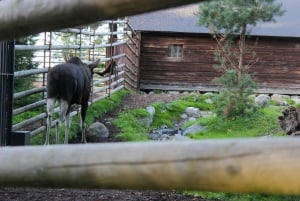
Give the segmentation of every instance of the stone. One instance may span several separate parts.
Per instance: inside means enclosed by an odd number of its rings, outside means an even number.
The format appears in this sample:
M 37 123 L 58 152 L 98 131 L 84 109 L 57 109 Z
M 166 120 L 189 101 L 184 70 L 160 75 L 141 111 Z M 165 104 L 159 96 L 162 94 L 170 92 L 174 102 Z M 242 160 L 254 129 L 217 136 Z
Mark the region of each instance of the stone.
M 155 114 L 155 108 L 153 106 L 149 106 L 147 107 L 146 108 L 146 109 L 152 119 L 153 119 L 153 118 Z
M 257 96 L 254 101 L 255 101 L 255 104 L 259 105 L 257 106 L 261 106 L 263 107 L 269 105 L 269 103 L 270 97 L 268 95 L 264 94 L 261 94 Z
M 191 126 L 186 128 L 186 129 L 183 130 L 182 135 L 184 135 L 184 136 L 188 134 L 192 134 L 192 135 L 202 131 L 205 131 L 206 129 L 206 128 L 200 125 L 195 124 Z
M 190 117 L 199 118 L 200 116 L 200 112 L 199 108 L 191 107 L 187 107 L 185 112 L 189 118 Z
M 212 97 L 216 95 L 215 94 L 211 92 L 207 92 L 202 95 L 204 95 L 208 97 Z
M 213 100 L 209 98 L 204 100 L 206 101 L 205 102 L 209 104 L 213 104 Z
M 185 113 L 181 114 L 180 118 L 181 116 L 181 119 L 187 119 L 188 117 L 189 116 Z
M 189 117 L 187 121 L 190 122 L 196 121 L 196 118 L 194 117 Z
M 280 126 L 287 135 L 300 135 L 300 108 L 297 108 L 290 106 L 289 107 L 285 109 L 282 113 L 283 115 L 278 117 L 279 123 Z
M 299 96 L 292 96 L 291 99 L 292 100 L 296 103 L 294 104 L 300 104 L 300 100 Z
M 284 101 L 283 97 L 281 96 L 283 95 L 278 94 L 274 94 L 271 96 L 271 100 L 276 102 L 280 104 L 280 103 Z
M 211 111 L 200 111 L 200 116 L 203 117 L 207 117 L 212 116 L 215 114 Z
M 109 136 L 109 132 L 105 125 L 103 123 L 99 122 L 95 122 L 91 125 L 90 125 L 86 132 L 87 136 L 88 137 L 92 137 L 107 138 Z
M 147 127 L 151 126 L 152 122 L 153 122 L 153 118 L 155 114 L 155 108 L 152 106 L 148 106 L 150 107 L 146 107 L 146 109 L 149 115 L 140 119 L 140 121 L 141 125 Z
M 173 95 L 179 95 L 181 93 L 178 91 L 169 91 L 168 94 Z
M 172 139 L 172 140 L 176 141 L 180 141 L 193 140 L 188 137 L 184 136 L 183 136 L 179 134 L 175 134 L 173 138 Z

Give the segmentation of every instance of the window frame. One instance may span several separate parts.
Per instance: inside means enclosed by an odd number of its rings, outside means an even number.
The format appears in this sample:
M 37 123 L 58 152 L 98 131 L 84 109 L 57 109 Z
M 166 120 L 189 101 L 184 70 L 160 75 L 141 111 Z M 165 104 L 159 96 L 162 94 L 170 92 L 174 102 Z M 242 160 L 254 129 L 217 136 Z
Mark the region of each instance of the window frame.
M 168 58 L 176 59 L 180 59 L 183 58 L 183 44 L 168 44 Z

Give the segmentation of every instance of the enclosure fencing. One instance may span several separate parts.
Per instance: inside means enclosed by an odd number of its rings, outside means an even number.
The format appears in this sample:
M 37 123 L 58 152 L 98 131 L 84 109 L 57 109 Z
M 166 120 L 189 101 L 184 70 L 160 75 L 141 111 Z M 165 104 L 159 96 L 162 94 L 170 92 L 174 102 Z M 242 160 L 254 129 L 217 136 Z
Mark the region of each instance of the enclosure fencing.
M 30 52 L 34 54 L 33 62 L 37 64 L 37 68 L 25 70 L 15 71 L 14 76 L 16 80 L 23 78 L 33 79 L 33 88 L 20 91 L 14 93 L 13 97 L 15 101 L 31 96 L 36 97 L 34 101 L 18 107 L 14 107 L 13 112 L 14 120 L 12 130 L 15 131 L 25 130 L 30 132 L 32 137 L 46 130 L 46 124 L 45 119 L 47 115 L 45 106 L 46 104 L 46 76 L 48 69 L 57 64 L 64 62 L 71 56 L 79 56 L 84 62 L 89 63 L 100 58 L 100 66 L 94 70 L 99 72 L 104 71 L 107 66 L 108 61 L 112 60 L 116 61 L 115 73 L 109 73 L 102 77 L 98 75 L 94 75 L 92 85 L 92 91 L 90 103 L 98 101 L 123 88 L 126 86 L 125 75 L 126 69 L 132 69 L 131 65 L 136 65 L 133 59 L 124 53 L 127 51 L 137 52 L 136 48 L 133 42 L 127 42 L 133 40 L 134 34 L 128 25 L 126 20 L 110 20 L 83 27 L 65 29 L 54 32 L 44 32 L 34 37 L 37 41 L 35 45 L 15 45 L 15 49 L 16 53 L 21 52 Z M 137 86 L 133 82 L 129 82 L 128 87 Z M 31 110 L 39 111 L 36 115 L 32 115 Z M 72 111 L 71 116 L 77 115 L 78 111 Z M 58 119 L 54 119 L 52 124 L 53 126 Z M 59 112 L 58 106 L 53 112 Z
M 11 123 L 12 125 L 12 117 L 11 113 L 4 112 L 7 110 L 12 110 L 12 104 L 13 98 L 11 93 L 10 93 L 13 89 L 13 73 L 14 69 L 12 68 L 14 59 L 14 43 L 12 42 L 8 42 L 0 41 L 0 92 L 1 90 L 0 97 L 0 133 L 4 134 L 0 136 L 0 146 L 7 145 L 5 144 L 9 143 L 8 133 L 11 133 L 12 128 Z

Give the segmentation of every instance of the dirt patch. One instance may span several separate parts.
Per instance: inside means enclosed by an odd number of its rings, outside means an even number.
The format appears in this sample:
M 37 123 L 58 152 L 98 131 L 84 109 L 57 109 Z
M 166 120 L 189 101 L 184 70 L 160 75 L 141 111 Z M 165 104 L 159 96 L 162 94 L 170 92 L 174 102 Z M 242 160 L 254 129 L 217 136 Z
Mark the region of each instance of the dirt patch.
M 197 197 L 184 195 L 178 192 L 174 191 L 162 191 L 158 192 L 154 191 L 148 191 L 114 190 L 90 190 L 68 189 L 49 189 L 27 188 L 0 188 L 0 201 L 205 201 L 205 199 L 201 199 Z
M 0 201 L 38 201 L 42 200 L 47 201 L 87 201 L 159 201 L 205 201 L 207 200 L 198 197 L 185 195 L 178 191 L 147 191 L 125 190 L 94 190 L 72 189 L 61 189 L 39 188 L 0 188 Z M 106 139 L 86 139 L 90 143 L 99 143 L 116 142 L 121 140 L 115 138 L 115 134 L 120 133 L 119 129 L 112 125 L 111 121 L 122 111 L 141 107 L 145 107 L 155 102 L 165 102 L 165 103 L 173 101 L 185 95 L 180 93 L 168 93 L 164 94 L 132 94 L 123 99 L 120 107 L 96 120 L 103 123 L 104 123 L 109 130 L 110 136 Z M 76 139 L 72 139 L 70 143 L 76 143 L 80 142 L 81 135 Z
M 174 93 L 161 93 L 157 94 L 153 93 L 146 94 L 139 94 L 137 93 L 131 94 L 123 99 L 121 102 L 120 107 L 119 107 L 112 111 L 107 113 L 100 118 L 95 120 L 102 123 L 108 128 L 109 132 L 109 136 L 110 137 L 101 139 L 97 138 L 87 138 L 87 142 L 92 143 L 118 142 L 122 141 L 114 136 L 119 133 L 120 133 L 120 129 L 116 127 L 112 124 L 112 120 L 118 116 L 120 112 L 125 111 L 126 111 L 137 108 L 144 108 L 156 102 L 161 102 L 168 103 L 187 95 L 186 93 L 178 93 L 172 92 Z M 81 139 L 81 133 L 78 133 L 78 134 L 77 138 L 72 139 L 68 142 L 73 143 L 80 143 Z

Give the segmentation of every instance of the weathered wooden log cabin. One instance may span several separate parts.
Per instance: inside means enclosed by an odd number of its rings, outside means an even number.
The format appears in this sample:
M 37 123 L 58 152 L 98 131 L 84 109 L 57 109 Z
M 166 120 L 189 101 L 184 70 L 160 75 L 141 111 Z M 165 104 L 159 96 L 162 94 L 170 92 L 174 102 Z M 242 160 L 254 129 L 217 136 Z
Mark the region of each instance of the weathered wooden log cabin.
M 156 89 L 165 90 L 182 90 L 215 91 L 219 88 L 211 82 L 215 77 L 219 77 L 220 73 L 213 68 L 214 60 L 214 54 L 216 47 L 216 42 L 210 35 L 208 30 L 197 25 L 197 17 L 195 13 L 198 9 L 198 4 L 191 5 L 129 17 L 129 23 L 133 29 L 137 32 L 138 36 L 139 55 L 137 69 L 137 75 L 138 89 L 143 90 L 152 90 Z M 255 74 L 254 78 L 260 86 L 258 92 L 265 93 L 300 94 L 300 23 L 295 18 L 295 13 L 298 12 L 293 5 L 293 0 L 283 1 L 283 8 L 287 12 L 282 16 L 277 18 L 277 23 L 261 23 L 252 29 L 251 35 L 247 40 L 248 47 L 251 48 L 250 54 L 256 54 L 258 60 L 251 66 L 250 71 Z

